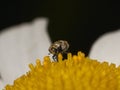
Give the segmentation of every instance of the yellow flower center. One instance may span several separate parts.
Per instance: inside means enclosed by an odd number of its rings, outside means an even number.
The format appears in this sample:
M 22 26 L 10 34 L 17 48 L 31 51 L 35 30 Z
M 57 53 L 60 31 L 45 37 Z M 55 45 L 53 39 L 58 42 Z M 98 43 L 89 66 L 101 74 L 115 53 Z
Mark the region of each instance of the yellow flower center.
M 67 59 L 63 60 L 63 58 L 61 54 L 58 55 L 58 62 L 52 62 L 49 56 L 44 57 L 44 60 L 42 64 L 41 64 L 40 60 L 36 60 L 36 65 L 31 64 L 29 65 L 30 69 L 31 70 L 24 75 L 20 77 L 15 80 L 13 85 L 6 85 L 5 90 L 120 90 L 120 66 L 118 67 L 115 66 L 115 64 L 110 64 L 110 66 L 108 62 L 99 62 L 96 60 L 91 59 L 87 57 L 85 57 L 84 53 L 80 52 L 79 51 L 77 55 L 73 55 L 70 53 L 67 54 Z

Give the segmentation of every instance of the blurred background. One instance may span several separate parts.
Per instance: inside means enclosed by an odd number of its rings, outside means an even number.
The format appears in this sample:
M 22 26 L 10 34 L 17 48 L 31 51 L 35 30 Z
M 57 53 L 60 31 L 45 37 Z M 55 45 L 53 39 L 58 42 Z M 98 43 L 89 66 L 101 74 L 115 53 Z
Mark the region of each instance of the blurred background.
M 120 13 L 119 11 L 120 7 L 120 3 L 115 0 L 19 0 L 4 0 L 0 1 L 0 31 L 1 31 L 5 28 L 19 24 L 25 22 L 29 22 L 38 17 L 47 17 L 49 20 L 48 31 L 51 41 L 53 42 L 60 39 L 64 39 L 68 41 L 70 44 L 70 51 L 74 53 L 75 52 L 79 50 L 80 50 L 86 53 L 87 54 L 89 54 L 89 51 L 94 41 L 101 35 L 107 32 L 119 29 L 120 27 Z

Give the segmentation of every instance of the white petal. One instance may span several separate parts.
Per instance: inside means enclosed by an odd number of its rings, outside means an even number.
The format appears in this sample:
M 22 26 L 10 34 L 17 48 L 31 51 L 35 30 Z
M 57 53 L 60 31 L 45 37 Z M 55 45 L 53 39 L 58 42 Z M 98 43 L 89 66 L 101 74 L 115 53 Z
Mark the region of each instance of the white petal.
M 90 58 L 94 58 L 99 60 L 102 61 L 107 61 L 111 63 L 116 63 L 114 64 L 120 65 L 120 30 L 118 30 L 116 31 L 107 33 L 100 37 L 93 45 L 91 49 L 90 53 L 89 57 L 90 55 Z
M 9 84 L 7 83 L 11 84 L 13 81 L 14 80 L 28 71 L 28 64 L 31 63 L 35 63 L 35 60 L 38 58 L 43 59 L 43 56 L 48 55 L 48 48 L 50 45 L 50 40 L 48 36 L 47 30 L 48 20 L 47 18 L 38 18 L 33 21 L 28 23 L 24 23 L 7 29 L 3 31 L 0 35 L 0 72 L 4 85 Z

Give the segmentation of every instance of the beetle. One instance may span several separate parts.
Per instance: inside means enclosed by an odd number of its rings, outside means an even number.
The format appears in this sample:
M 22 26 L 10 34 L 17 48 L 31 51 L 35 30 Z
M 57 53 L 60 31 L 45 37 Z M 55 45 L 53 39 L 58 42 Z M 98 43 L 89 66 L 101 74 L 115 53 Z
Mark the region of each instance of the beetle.
M 69 46 L 68 42 L 65 40 L 60 40 L 56 41 L 52 44 L 51 45 L 49 48 L 49 52 L 54 55 L 52 57 L 54 61 L 58 61 L 57 58 L 58 60 L 58 55 L 59 53 L 63 54 L 66 53 L 67 49 L 68 51 Z

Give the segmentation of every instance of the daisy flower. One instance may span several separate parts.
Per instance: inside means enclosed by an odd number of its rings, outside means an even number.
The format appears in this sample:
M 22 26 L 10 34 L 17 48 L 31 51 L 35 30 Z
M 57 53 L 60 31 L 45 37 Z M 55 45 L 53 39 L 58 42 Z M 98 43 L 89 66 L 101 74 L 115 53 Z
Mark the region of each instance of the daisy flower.
M 120 90 L 120 66 L 116 67 L 116 65 L 112 63 L 110 64 L 107 62 L 100 62 L 98 61 L 85 56 L 85 54 L 81 52 L 78 52 L 77 55 L 73 55 L 70 53 L 67 54 L 67 59 L 63 59 L 63 57 L 60 53 L 58 56 L 58 62 L 53 62 L 50 58 L 49 56 L 45 56 L 44 59 L 45 60 L 41 63 L 39 59 L 36 60 L 36 64 L 29 64 L 29 66 L 30 70 L 25 74 L 15 80 L 13 85 L 9 85 L 9 84 L 5 86 L 5 90 Z

